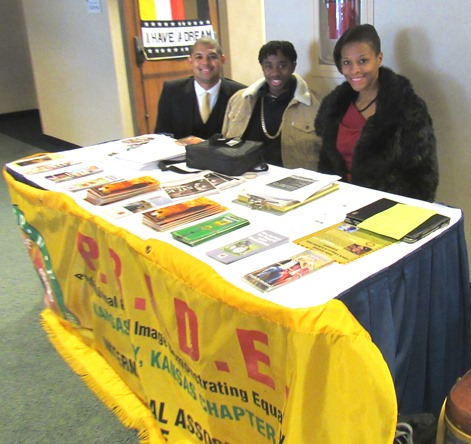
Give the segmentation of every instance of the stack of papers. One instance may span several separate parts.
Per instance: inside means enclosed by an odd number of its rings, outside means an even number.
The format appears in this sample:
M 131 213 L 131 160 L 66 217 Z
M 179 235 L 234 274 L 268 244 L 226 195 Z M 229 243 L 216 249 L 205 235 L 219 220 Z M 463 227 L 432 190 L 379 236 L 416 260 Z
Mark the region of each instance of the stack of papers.
M 87 192 L 87 195 L 85 200 L 95 205 L 103 205 L 122 200 L 138 195 L 154 191 L 160 188 L 160 182 L 154 178 L 149 176 L 143 176 L 132 179 L 118 181 L 90 188 Z
M 124 166 L 135 170 L 152 169 L 156 169 L 159 161 L 163 160 L 174 159 L 182 157 L 182 161 L 184 160 L 185 150 L 185 146 L 183 146 L 174 139 L 167 136 L 159 135 L 148 135 L 145 143 L 132 145 L 125 151 L 117 153 L 113 156 L 116 159 Z
M 143 217 L 143 224 L 157 231 L 165 231 L 180 225 L 198 220 L 227 210 L 227 208 L 203 196 L 191 200 L 163 207 L 142 213 Z
M 285 212 L 303 204 L 309 202 L 338 189 L 337 182 L 341 176 L 323 174 L 299 168 L 288 171 L 290 172 L 283 171 L 282 175 L 275 178 L 272 177 L 263 184 L 255 184 L 242 190 L 238 197 L 238 202 L 250 205 L 253 209 L 275 210 L 273 211 Z
M 193 246 L 233 231 L 249 224 L 248 220 L 232 214 L 228 213 L 227 214 L 178 230 L 174 231 L 171 233 L 174 238 L 188 245 Z

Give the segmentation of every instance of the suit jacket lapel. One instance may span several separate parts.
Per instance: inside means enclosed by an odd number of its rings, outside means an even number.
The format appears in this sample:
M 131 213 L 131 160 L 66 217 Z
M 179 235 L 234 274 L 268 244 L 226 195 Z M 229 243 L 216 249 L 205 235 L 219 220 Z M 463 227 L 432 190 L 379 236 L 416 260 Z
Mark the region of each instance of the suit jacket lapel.
M 181 114 L 184 118 L 184 126 L 189 136 L 193 130 L 193 122 L 196 122 L 201 119 L 199 113 L 195 113 L 198 108 L 198 104 L 196 94 L 194 88 L 194 80 L 192 76 L 185 84 L 182 89 L 182 98 L 186 97 L 190 97 L 190 101 L 182 104 L 181 109 Z

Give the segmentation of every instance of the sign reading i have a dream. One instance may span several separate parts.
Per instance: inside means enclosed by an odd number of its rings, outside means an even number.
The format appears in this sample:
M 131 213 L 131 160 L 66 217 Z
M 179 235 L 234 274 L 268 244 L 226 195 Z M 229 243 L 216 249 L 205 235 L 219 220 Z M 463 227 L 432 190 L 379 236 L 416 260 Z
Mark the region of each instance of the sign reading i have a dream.
M 196 40 L 202 37 L 215 38 L 213 27 L 211 23 L 208 0 L 139 0 L 139 9 L 142 37 L 142 43 L 145 56 L 147 60 L 154 60 L 187 57 L 191 47 Z

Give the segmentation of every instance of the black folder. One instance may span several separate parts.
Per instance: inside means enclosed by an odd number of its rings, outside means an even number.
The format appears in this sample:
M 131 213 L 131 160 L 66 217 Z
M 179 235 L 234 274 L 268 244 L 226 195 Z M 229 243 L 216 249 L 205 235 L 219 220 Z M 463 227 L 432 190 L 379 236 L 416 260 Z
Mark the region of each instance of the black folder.
M 348 212 L 344 221 L 352 225 L 357 225 L 374 215 L 384 211 L 400 203 L 386 198 L 382 198 L 365 206 L 351 212 Z M 439 214 L 435 214 L 414 229 L 401 239 L 402 240 L 408 243 L 413 243 L 425 237 L 434 231 L 448 225 L 450 221 L 450 217 Z

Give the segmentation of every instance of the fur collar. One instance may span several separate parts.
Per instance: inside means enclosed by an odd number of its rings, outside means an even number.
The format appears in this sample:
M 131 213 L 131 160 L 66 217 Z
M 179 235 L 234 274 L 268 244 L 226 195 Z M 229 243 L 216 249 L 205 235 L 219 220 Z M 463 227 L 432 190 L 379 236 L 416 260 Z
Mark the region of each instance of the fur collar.
M 383 122 L 383 124 L 389 123 L 393 123 L 402 118 L 404 118 L 400 116 L 401 110 L 406 113 L 409 108 L 405 103 L 413 93 L 413 89 L 409 80 L 403 76 L 395 73 L 387 67 L 381 67 L 379 73 L 379 87 L 376 105 L 377 109 L 374 119 Z M 332 91 L 327 112 L 332 117 L 338 118 L 344 115 L 350 103 L 356 99 L 357 94 L 346 81 Z

